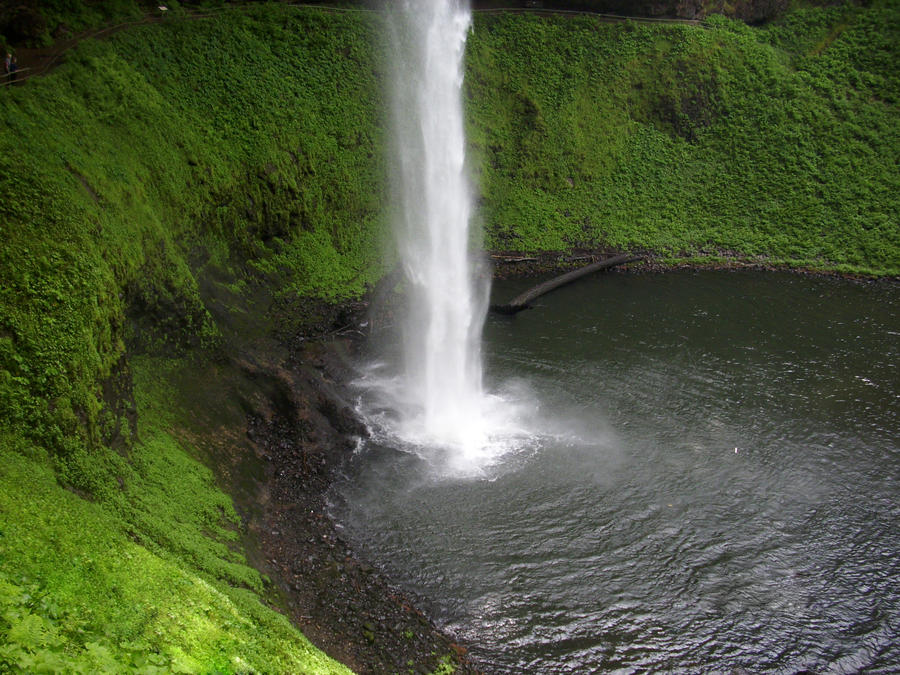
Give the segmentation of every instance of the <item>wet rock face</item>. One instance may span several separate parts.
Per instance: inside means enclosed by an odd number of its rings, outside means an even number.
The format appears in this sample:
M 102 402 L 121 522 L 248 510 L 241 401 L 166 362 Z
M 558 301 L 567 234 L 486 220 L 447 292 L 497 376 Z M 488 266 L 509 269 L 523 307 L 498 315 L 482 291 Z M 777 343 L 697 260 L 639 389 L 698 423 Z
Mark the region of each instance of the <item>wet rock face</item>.
M 703 16 L 713 13 L 720 13 L 753 24 L 763 23 L 774 18 L 787 11 L 789 4 L 789 0 L 739 0 L 727 3 L 721 0 L 711 3 L 704 3 L 710 5 L 701 10 Z M 827 4 L 823 2 L 818 4 Z
M 464 650 L 443 634 L 371 565 L 360 559 L 340 535 L 326 512 L 325 498 L 332 481 L 366 429 L 341 394 L 340 384 L 350 378 L 350 370 L 339 354 L 345 345 L 297 342 L 286 361 L 271 360 L 259 352 L 242 357 L 237 363 L 262 395 L 246 400 L 247 435 L 264 467 L 265 480 L 254 502 L 255 513 L 247 520 L 259 548 L 259 568 L 272 579 L 291 618 L 314 644 L 360 673 L 408 672 L 417 668 L 422 672 L 432 672 L 448 654 L 460 666 L 458 672 L 475 672 L 474 667 L 465 663 Z

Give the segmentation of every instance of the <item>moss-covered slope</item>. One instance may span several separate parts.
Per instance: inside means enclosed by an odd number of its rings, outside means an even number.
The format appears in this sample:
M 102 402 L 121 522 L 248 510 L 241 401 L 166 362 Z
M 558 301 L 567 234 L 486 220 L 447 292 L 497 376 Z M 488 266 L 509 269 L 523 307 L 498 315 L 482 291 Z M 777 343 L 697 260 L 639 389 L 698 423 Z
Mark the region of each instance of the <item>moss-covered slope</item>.
M 261 605 L 265 584 L 240 553 L 234 509 L 190 446 L 174 438 L 158 364 L 132 358 L 136 351 L 180 357 L 226 345 L 229 301 L 248 307 L 256 285 L 272 286 L 263 296 L 286 302 L 302 295 L 334 300 L 359 293 L 378 272 L 372 256 L 381 227 L 378 101 L 371 21 L 355 16 L 266 6 L 197 20 L 177 20 L 121 32 L 109 40 L 84 42 L 54 74 L 0 91 L 0 275 L 0 583 L 0 666 L 34 670 L 57 663 L 95 673 L 116 662 L 121 669 L 163 667 L 190 672 L 235 671 L 297 672 L 341 670 L 313 649 L 282 617 Z M 255 308 L 250 321 L 266 321 L 265 305 Z
M 51 444 L 58 457 L 75 457 L 82 447 L 104 445 L 97 382 L 109 376 L 125 351 L 126 305 L 155 321 L 157 333 L 133 336 L 140 342 L 175 348 L 216 342 L 219 333 L 200 297 L 197 278 L 215 272 L 239 292 L 246 280 L 267 275 L 280 294 L 337 298 L 359 293 L 378 271 L 371 264 L 380 222 L 379 130 L 373 120 L 378 98 L 372 63 L 370 24 L 352 17 L 275 8 L 137 29 L 79 47 L 53 75 L 4 92 L 0 141 L 3 287 L 0 291 L 0 360 L 5 368 L 0 400 L 5 419 L 32 437 Z M 72 474 L 76 486 L 95 491 L 100 487 Z
M 577 247 L 651 250 L 675 258 L 734 257 L 767 263 L 877 274 L 900 274 L 900 175 L 896 162 L 900 138 L 897 62 L 900 57 L 900 13 L 894 3 L 883 2 L 866 9 L 851 6 L 801 10 L 766 28 L 753 28 L 719 17 L 708 20 L 702 27 L 602 22 L 592 18 L 492 15 L 479 18 L 470 44 L 467 85 L 474 164 L 490 248 L 536 251 Z

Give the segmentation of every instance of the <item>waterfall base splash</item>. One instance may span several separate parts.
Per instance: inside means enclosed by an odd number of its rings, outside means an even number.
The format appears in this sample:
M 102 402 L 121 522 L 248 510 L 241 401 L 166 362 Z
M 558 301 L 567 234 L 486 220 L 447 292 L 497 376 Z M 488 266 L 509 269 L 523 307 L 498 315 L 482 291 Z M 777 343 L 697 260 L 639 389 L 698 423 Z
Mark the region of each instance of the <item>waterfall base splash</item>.
M 540 436 L 528 422 L 536 418 L 536 408 L 533 396 L 523 387 L 509 386 L 501 393 L 483 393 L 476 399 L 469 399 L 464 408 L 457 406 L 442 416 L 440 410 L 428 412 L 415 393 L 409 391 L 405 377 L 388 375 L 384 362 L 369 365 L 357 383 L 362 391 L 357 403 L 357 412 L 364 421 L 374 442 L 419 456 L 439 475 L 458 478 L 487 478 L 498 465 L 512 456 L 527 454 L 539 446 Z

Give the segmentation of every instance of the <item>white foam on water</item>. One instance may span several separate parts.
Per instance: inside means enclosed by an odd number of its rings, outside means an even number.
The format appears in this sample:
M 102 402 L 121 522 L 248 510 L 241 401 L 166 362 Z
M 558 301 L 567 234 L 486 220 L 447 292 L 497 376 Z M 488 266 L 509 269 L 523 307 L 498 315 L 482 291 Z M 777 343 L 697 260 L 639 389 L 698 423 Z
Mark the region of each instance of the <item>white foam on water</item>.
M 442 417 L 426 416 L 423 401 L 412 397 L 402 375 L 390 375 L 382 368 L 375 366 L 369 368 L 358 382 L 364 392 L 358 400 L 357 411 L 366 422 L 371 440 L 378 444 L 416 455 L 428 464 L 432 473 L 440 477 L 489 479 L 497 476 L 496 470 L 515 456 L 527 456 L 541 446 L 544 439 L 536 430 L 537 412 L 531 392 L 511 389 L 498 393 L 482 392 L 478 401 L 479 409 L 468 419 L 455 418 L 459 408 Z

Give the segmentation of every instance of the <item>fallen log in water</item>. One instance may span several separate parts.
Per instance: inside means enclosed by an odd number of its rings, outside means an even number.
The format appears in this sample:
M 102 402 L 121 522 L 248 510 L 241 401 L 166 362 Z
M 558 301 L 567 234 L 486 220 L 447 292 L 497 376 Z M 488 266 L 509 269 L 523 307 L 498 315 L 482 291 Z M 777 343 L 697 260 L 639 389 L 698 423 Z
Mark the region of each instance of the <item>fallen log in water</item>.
M 491 258 L 501 261 L 504 263 L 523 262 L 538 262 L 538 257 L 516 256 L 492 255 Z
M 623 254 L 594 262 L 546 281 L 532 288 L 513 299 L 508 305 L 491 305 L 490 309 L 496 313 L 511 315 L 531 307 L 530 303 L 537 298 L 555 289 L 570 283 L 584 276 L 600 270 L 640 260 L 642 257 L 629 254 Z

